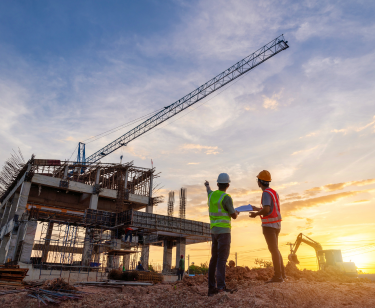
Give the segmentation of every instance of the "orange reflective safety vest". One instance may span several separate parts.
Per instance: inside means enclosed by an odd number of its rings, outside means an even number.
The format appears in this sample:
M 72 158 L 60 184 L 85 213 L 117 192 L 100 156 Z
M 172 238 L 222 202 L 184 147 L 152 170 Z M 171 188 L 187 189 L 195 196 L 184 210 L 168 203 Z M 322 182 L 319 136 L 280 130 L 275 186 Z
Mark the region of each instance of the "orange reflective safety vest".
M 280 222 L 282 220 L 280 212 L 280 203 L 278 195 L 273 189 L 269 188 L 268 188 L 263 191 L 266 192 L 271 195 L 274 205 L 272 212 L 269 215 L 265 216 L 261 216 L 261 220 L 263 224 L 268 224 Z

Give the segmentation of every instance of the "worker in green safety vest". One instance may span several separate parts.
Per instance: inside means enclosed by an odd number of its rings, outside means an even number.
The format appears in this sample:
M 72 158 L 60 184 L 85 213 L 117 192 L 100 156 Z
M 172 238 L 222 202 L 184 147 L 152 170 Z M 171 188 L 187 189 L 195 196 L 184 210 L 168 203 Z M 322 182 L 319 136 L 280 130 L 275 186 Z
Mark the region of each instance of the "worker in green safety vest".
M 226 193 L 229 186 L 230 180 L 229 175 L 225 173 L 221 173 L 217 179 L 218 190 L 212 191 L 207 180 L 205 183 L 208 195 L 208 201 L 211 235 L 212 239 L 211 258 L 209 266 L 209 285 L 208 296 L 212 296 L 218 293 L 225 292 L 232 292 L 234 291 L 226 288 L 225 279 L 225 271 L 226 263 L 230 253 L 231 233 L 231 218 L 236 219 L 239 213 L 233 209 L 233 201 L 230 195 Z

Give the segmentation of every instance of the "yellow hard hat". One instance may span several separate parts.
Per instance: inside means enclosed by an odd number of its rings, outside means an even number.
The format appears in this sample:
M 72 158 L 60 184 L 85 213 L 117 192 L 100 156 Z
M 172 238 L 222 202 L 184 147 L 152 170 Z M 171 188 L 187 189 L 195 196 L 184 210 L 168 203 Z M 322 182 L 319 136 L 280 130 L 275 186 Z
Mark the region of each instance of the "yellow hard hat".
M 257 178 L 263 181 L 270 182 L 271 182 L 271 175 L 269 171 L 265 170 L 262 171 L 258 174 Z

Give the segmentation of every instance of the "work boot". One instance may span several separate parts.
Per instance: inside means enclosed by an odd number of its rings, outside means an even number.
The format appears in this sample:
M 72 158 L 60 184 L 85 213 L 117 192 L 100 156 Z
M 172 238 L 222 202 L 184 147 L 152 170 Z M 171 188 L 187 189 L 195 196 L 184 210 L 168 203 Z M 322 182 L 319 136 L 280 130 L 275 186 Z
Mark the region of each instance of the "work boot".
M 225 289 L 220 289 L 219 288 L 218 293 L 227 292 L 231 293 L 232 294 L 238 290 L 239 289 L 229 289 L 225 287 L 223 288 Z
M 217 292 L 219 292 L 217 288 L 209 288 L 208 292 L 208 296 L 210 297 L 215 295 L 219 293 Z
M 283 278 L 280 278 L 274 277 L 270 279 L 271 280 L 264 282 L 267 283 L 280 283 L 284 282 Z

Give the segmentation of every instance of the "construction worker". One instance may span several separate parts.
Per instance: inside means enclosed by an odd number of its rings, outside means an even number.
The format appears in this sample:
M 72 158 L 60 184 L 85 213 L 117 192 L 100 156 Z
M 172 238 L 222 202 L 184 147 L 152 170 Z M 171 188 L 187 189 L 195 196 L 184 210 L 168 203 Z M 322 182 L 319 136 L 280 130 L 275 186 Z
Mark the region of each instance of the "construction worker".
M 257 183 L 263 192 L 262 194 L 261 203 L 262 207 L 260 208 L 253 206 L 253 209 L 258 212 L 251 212 L 249 217 L 254 218 L 258 216 L 261 217 L 263 233 L 268 246 L 268 248 L 271 254 L 274 268 L 274 275 L 272 279 L 266 282 L 267 283 L 283 282 L 286 278 L 284 266 L 282 257 L 278 247 L 278 237 L 280 232 L 281 226 L 280 202 L 279 197 L 276 191 L 269 187 L 271 180 L 271 174 L 266 170 L 262 170 L 257 177 Z
M 128 226 L 125 230 L 125 237 L 124 242 L 126 242 L 129 236 L 129 243 L 133 242 L 132 241 L 132 234 L 133 228 L 129 227 Z
M 230 252 L 231 236 L 231 218 L 236 219 L 238 215 L 233 206 L 233 201 L 230 195 L 226 193 L 227 190 L 230 184 L 230 179 L 229 175 L 225 173 L 219 174 L 217 182 L 218 190 L 212 191 L 209 185 L 209 182 L 205 181 L 205 184 L 207 191 L 211 233 L 212 239 L 211 258 L 209 266 L 209 285 L 208 296 L 212 296 L 221 292 L 232 292 L 232 290 L 226 288 L 225 279 L 225 269 L 227 260 Z M 216 280 L 215 277 L 215 271 L 216 273 Z
M 136 268 L 137 271 L 144 271 L 144 268 L 141 262 L 142 261 L 138 261 L 138 264 Z
M 185 262 L 184 257 L 185 256 L 181 255 L 179 263 L 178 271 L 177 272 L 178 276 L 178 280 L 182 280 L 184 274 L 185 268 Z

